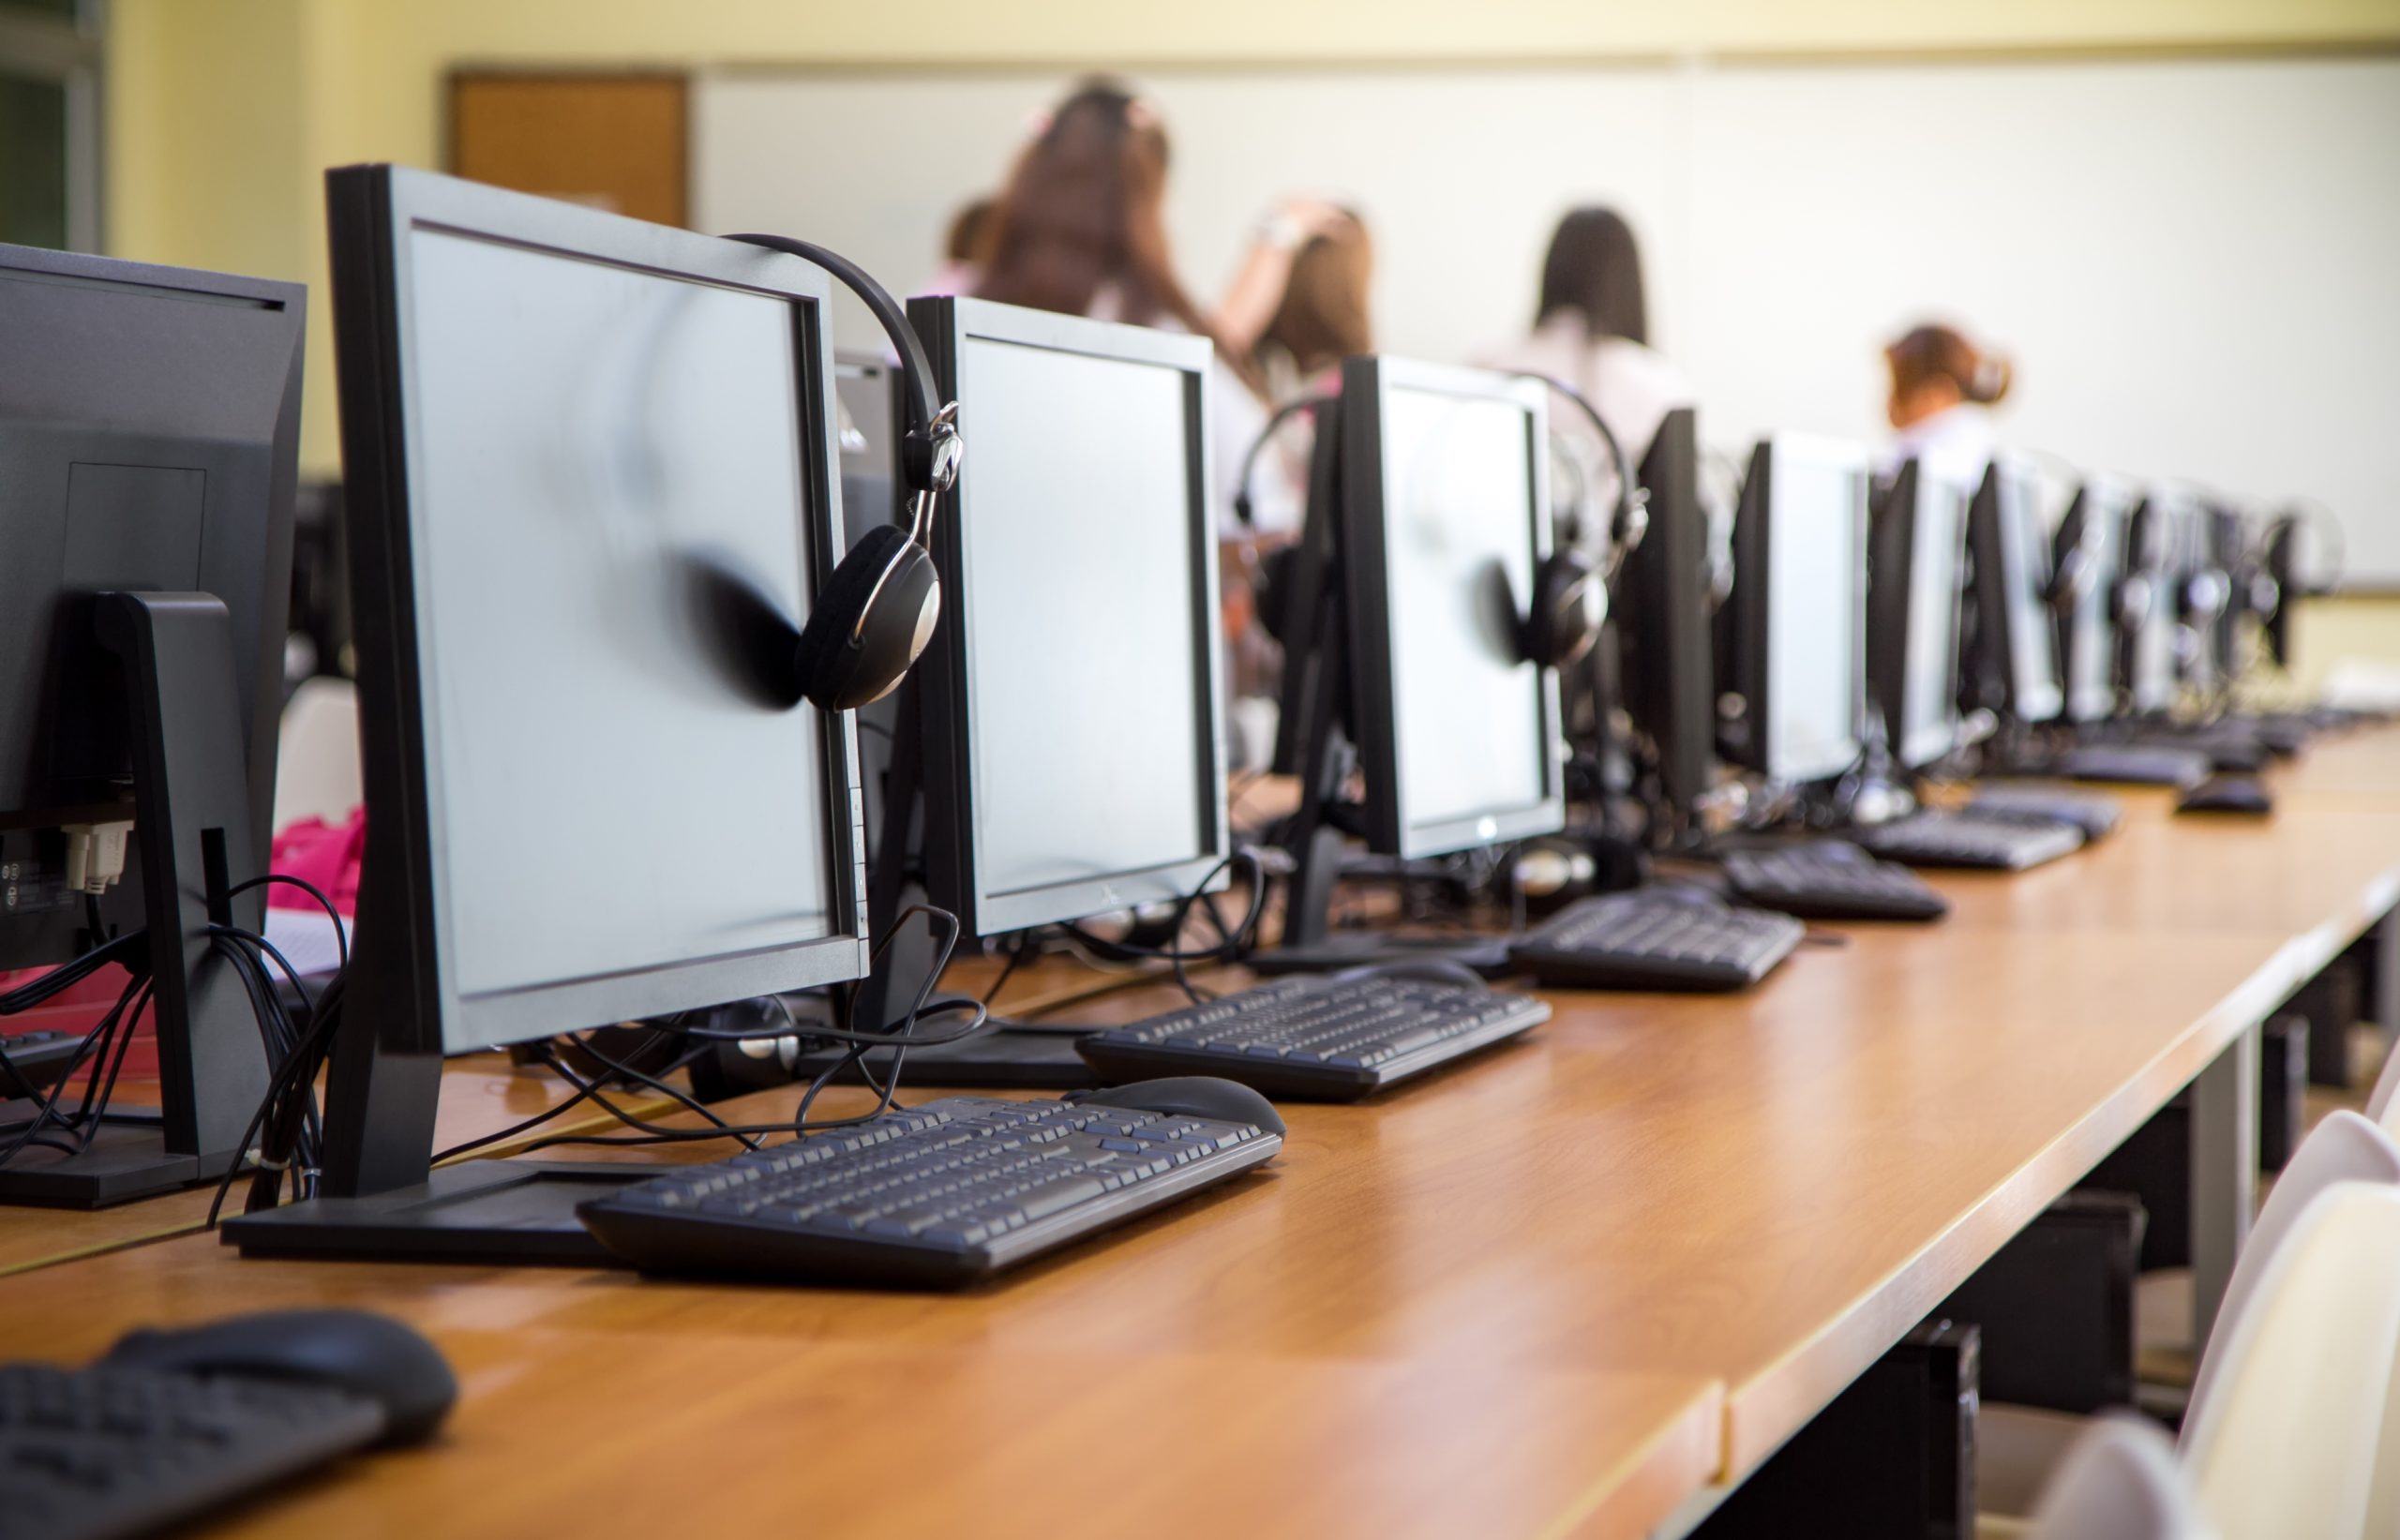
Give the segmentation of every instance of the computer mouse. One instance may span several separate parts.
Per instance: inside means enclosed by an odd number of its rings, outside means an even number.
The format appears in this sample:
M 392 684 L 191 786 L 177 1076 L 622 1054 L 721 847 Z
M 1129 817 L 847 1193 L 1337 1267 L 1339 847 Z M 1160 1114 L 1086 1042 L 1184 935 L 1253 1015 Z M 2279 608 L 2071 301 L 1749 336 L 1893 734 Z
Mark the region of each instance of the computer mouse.
M 379 1403 L 386 1413 L 382 1447 L 420 1443 L 431 1435 L 458 1398 L 458 1383 L 442 1353 L 412 1328 L 384 1317 L 355 1310 L 314 1309 L 251 1313 L 189 1328 L 134 1331 L 118 1341 L 100 1361 L 111 1366 L 178 1373 L 304 1383 L 344 1391 Z
M 2250 777 L 2235 775 L 2214 775 L 2183 794 L 2177 805 L 2178 814 L 2225 814 L 2258 816 L 2272 814 L 2272 800 L 2261 782 Z
M 1235 1124 L 1251 1124 L 1280 1136 L 1286 1131 L 1285 1125 L 1271 1102 L 1259 1092 L 1233 1081 L 1212 1076 L 1176 1076 L 1148 1080 L 1088 1092 L 1079 1099 L 1083 1103 L 1117 1106 L 1165 1114 L 1202 1118 Z

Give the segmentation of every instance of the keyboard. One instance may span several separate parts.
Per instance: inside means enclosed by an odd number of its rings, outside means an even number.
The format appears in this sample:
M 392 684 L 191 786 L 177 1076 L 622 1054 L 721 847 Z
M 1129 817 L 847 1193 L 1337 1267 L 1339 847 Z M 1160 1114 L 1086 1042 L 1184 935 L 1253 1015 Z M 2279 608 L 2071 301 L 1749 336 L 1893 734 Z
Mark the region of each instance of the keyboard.
M 1530 996 L 1444 980 L 1382 975 L 1358 979 L 1294 977 L 1075 1040 L 1077 1051 L 1108 1079 L 1128 1079 L 1167 1074 L 1208 1073 L 1240 1082 L 1273 1097 L 1325 1100 L 1355 1099 L 1522 1033 L 1550 1018 L 1551 1007 Z
M 2028 821 L 2066 824 L 2080 830 L 2087 844 L 2108 836 L 2121 825 L 2121 804 L 2109 797 L 2036 785 L 1998 785 L 1980 787 L 1963 810 L 1968 816 L 2003 821 Z
M 0 1068 L 0 1100 L 36 1097 L 43 1094 L 68 1075 L 83 1043 L 83 1035 L 47 1029 L 0 1036 L 0 1053 L 7 1055 L 7 1068 Z
M 196 1376 L 103 1366 L 71 1370 L 32 1364 L 0 1365 L 0 1540 L 110 1540 L 176 1525 L 378 1442 L 386 1431 L 386 1410 L 372 1398 L 286 1382 Z
M 1529 931 L 1511 947 L 1511 963 L 1545 985 L 1578 988 L 1705 991 L 1732 991 L 1755 985 L 1796 947 L 1806 931 L 1801 922 L 1788 916 L 1638 890 L 1576 901 Z
M 1091 1103 L 959 1097 L 935 1100 L 860 1126 L 743 1153 L 722 1162 L 679 1168 L 581 1204 L 578 1216 L 606 1248 L 643 1270 L 886 1286 L 956 1286 L 973 1282 L 1235 1176 L 1274 1157 L 1282 1136 L 1261 1127 Z
M 1906 866 L 1878 860 L 1852 844 L 1829 842 L 1783 850 L 1726 852 L 1722 867 L 1734 896 L 1748 905 L 1805 919 L 1930 921 L 1947 914 L 1949 905 L 1943 897 Z
M 2059 760 L 2058 771 L 2076 780 L 2188 788 L 2205 779 L 2212 768 L 2209 755 L 2198 750 L 2144 745 L 2086 745 L 2067 751 Z
M 2005 815 L 1984 817 L 1932 809 L 1856 831 L 1857 841 L 1882 859 L 1924 868 L 2022 871 L 2071 854 L 2085 843 L 2081 830 L 2072 825 L 2042 818 Z

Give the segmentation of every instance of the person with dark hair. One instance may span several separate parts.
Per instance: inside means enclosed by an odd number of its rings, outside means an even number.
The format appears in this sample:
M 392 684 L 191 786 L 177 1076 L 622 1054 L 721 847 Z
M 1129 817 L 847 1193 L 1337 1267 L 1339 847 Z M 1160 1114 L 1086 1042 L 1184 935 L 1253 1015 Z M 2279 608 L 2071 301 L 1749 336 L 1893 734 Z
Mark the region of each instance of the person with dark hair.
M 1979 463 L 1988 459 L 1997 441 L 1988 410 L 2007 396 L 2014 372 L 2005 357 L 1981 349 L 1951 326 L 1928 323 L 1915 326 L 1883 350 L 1891 379 L 1886 414 L 1898 436 L 1898 453 L 1903 456 L 1936 453 Z
M 1024 307 L 1201 335 L 1217 344 L 1218 365 L 1211 378 L 1212 457 L 1220 524 L 1231 533 L 1238 523 L 1232 510 L 1241 456 L 1266 422 L 1266 407 L 1249 369 L 1247 347 L 1234 348 L 1192 301 L 1174 267 L 1162 216 L 1170 144 L 1153 105 L 1118 82 L 1095 78 L 1081 83 L 1041 122 L 1012 170 L 982 243 L 976 296 Z M 1263 525 L 1274 512 L 1296 518 L 1297 496 L 1269 486 L 1252 498 Z
M 1632 228 L 1623 217 L 1608 207 L 1585 206 L 1571 211 L 1558 224 L 1545 255 L 1534 328 L 1527 339 L 1478 355 L 1477 362 L 1490 367 L 1532 371 L 1564 381 L 1590 399 L 1630 456 L 1639 460 L 1669 411 L 1692 403 L 1692 392 L 1679 371 L 1651 346 L 1639 247 Z M 1584 432 L 1580 423 L 1563 420 L 1563 432 Z

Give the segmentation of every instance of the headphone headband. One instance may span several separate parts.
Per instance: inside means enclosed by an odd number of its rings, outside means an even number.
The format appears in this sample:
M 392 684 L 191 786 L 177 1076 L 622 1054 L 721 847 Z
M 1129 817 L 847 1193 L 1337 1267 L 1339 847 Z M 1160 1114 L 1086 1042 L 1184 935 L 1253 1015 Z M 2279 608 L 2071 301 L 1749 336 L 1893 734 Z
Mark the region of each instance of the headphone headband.
M 899 354 L 911 419 L 901 457 L 904 475 L 918 494 L 911 536 L 922 543 L 930 521 L 932 496 L 954 484 L 960 453 L 955 402 L 937 407 L 933 369 L 921 341 L 899 305 L 873 277 L 845 257 L 814 243 L 773 234 L 740 233 L 726 238 L 799 257 L 827 271 L 866 305 Z
M 1513 372 L 1539 381 L 1572 403 L 1598 433 L 1608 450 L 1617 476 L 1617 499 L 1612 521 L 1612 544 L 1608 570 L 1611 575 L 1645 535 L 1648 522 L 1647 491 L 1638 487 L 1633 469 L 1620 441 L 1588 398 L 1574 386 L 1556 377 L 1526 369 Z

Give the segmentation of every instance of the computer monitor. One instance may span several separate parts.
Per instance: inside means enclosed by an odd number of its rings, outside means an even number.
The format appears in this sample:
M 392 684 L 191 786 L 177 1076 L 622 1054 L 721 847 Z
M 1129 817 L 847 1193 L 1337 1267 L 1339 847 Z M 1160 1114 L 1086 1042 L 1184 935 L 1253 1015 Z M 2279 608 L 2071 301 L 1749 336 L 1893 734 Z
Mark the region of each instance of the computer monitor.
M 1754 451 L 1736 518 L 1729 685 L 1743 704 L 1740 716 L 1722 736 L 1730 758 L 1781 786 L 1800 786 L 1835 779 L 1855 767 L 1861 755 L 1865 699 L 1867 539 L 1869 459 L 1857 444 L 1787 432 L 1762 441 Z
M 2040 509 L 2040 481 L 2032 466 L 2012 456 L 2002 455 L 1989 461 L 1969 511 L 1969 536 L 1973 566 L 1974 643 L 1972 660 L 1981 686 L 1975 702 L 2023 726 L 2054 721 L 2065 705 L 2059 672 L 2057 626 L 2050 608 L 2051 566 Z
M 1627 558 L 1618 583 L 1622 597 L 1614 625 L 1622 649 L 1619 677 L 1628 714 L 1654 749 L 1660 796 L 1672 821 L 1688 827 L 1716 779 L 1716 682 L 1707 569 L 1708 519 L 1700 498 L 1698 435 L 1694 411 L 1681 407 L 1666 415 L 1642 462 L 1638 478 L 1648 494 L 1648 531 Z
M 947 619 L 920 667 L 927 888 L 932 901 L 957 914 L 968 935 L 985 936 L 1180 899 L 1222 869 L 1231 850 L 1209 450 L 1211 347 L 1204 338 L 965 298 L 912 299 L 908 311 L 968 444 L 950 506 L 934 529 Z
M 2117 707 L 2117 611 L 2126 517 L 2137 501 L 2132 486 L 2109 477 L 2092 476 L 2078 487 L 2053 537 L 2053 565 L 2068 599 L 2060 622 L 2060 648 L 2065 682 L 2064 720 L 2079 725 L 2104 721 Z
M 1553 539 L 1548 492 L 1548 385 L 1532 378 L 1383 357 L 1345 361 L 1342 408 L 1342 547 L 1354 700 L 1350 727 L 1360 755 L 1365 838 L 1374 851 L 1414 860 L 1559 831 L 1565 826 L 1564 768 L 1568 759 L 1556 672 L 1522 660 L 1517 628 Z
M 897 472 L 897 444 L 905 413 L 900 394 L 901 371 L 881 355 L 841 351 L 834 357 L 843 509 L 848 525 L 861 530 L 878 522 L 895 522 L 903 513 Z
M 349 471 L 368 834 L 357 943 L 325 1119 L 329 1198 L 252 1216 L 236 1233 L 247 1250 L 525 1258 L 600 1255 L 571 1213 L 590 1185 L 512 1161 L 427 1169 L 440 1055 L 861 978 L 869 963 L 854 725 L 800 700 L 790 644 L 844 544 L 827 275 L 796 258 L 421 172 L 368 165 L 328 173 L 345 458 Z
M 292 535 L 306 292 L 297 285 L 0 246 L 0 604 L 10 640 L 0 648 L 0 969 L 62 964 L 100 943 L 87 916 L 108 934 L 149 930 L 162 1088 L 160 1129 L 103 1129 L 86 1158 L 25 1147 L 0 1171 L 0 1198 L 88 1205 L 142 1196 L 216 1175 L 233 1156 L 266 1080 L 260 1031 L 236 977 L 211 955 L 202 890 L 205 842 L 222 840 L 225 875 L 241 882 L 267 871 Z M 109 635 L 107 591 L 143 593 L 146 642 Z M 256 931 L 263 921 L 257 890 L 231 901 L 236 924 Z M 106 886 L 101 876 L 128 824 L 123 880 Z
M 2126 709 L 2136 716 L 2152 716 L 2166 711 L 2174 704 L 2177 683 L 2178 585 L 2182 570 L 2179 561 L 2186 517 L 2192 511 L 2188 496 L 2174 488 L 2155 486 L 2146 489 L 2127 517 L 2117 608 L 2119 677 Z
M 2258 565 L 2249 544 L 2247 523 L 2242 512 L 2229 502 L 2211 501 L 2202 513 L 2200 547 L 2205 569 L 2222 581 L 2214 609 L 2204 617 L 2200 644 L 2208 654 L 2207 669 L 2212 682 L 2220 687 L 2234 680 L 2240 669 L 2240 630 L 2257 583 Z
M 1972 468 L 1912 457 L 1903 463 L 1888 489 L 1876 501 L 1870 528 L 1868 632 L 1868 675 L 1894 760 L 1905 770 L 1917 771 L 1956 749 L 1961 733 L 1958 689 L 1961 591 L 1971 494 L 1976 483 L 1961 475 Z M 1982 467 L 1971 469 L 1979 481 Z

